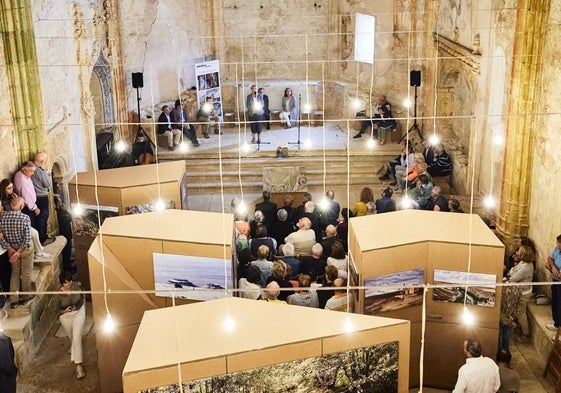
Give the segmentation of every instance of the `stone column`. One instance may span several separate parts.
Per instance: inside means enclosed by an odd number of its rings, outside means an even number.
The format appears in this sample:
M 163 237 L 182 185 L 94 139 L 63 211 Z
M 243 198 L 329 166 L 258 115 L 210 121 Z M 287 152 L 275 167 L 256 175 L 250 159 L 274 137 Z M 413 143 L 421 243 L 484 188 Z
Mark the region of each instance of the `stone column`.
M 25 161 L 33 158 L 34 154 L 41 151 L 46 151 L 46 138 L 42 113 L 42 99 L 33 25 L 31 15 L 31 8 L 29 0 L 1 0 L 0 5 L 0 30 L 2 37 L 9 84 L 9 92 L 11 100 L 11 110 L 17 144 L 17 153 L 20 161 Z
M 527 234 L 528 228 L 530 181 L 535 133 L 537 118 L 542 68 L 542 53 L 546 41 L 548 20 L 550 8 L 550 0 L 518 0 L 513 55 L 510 96 L 505 150 L 504 171 L 499 214 L 497 220 L 497 228 L 507 244 L 511 244 L 514 238 Z

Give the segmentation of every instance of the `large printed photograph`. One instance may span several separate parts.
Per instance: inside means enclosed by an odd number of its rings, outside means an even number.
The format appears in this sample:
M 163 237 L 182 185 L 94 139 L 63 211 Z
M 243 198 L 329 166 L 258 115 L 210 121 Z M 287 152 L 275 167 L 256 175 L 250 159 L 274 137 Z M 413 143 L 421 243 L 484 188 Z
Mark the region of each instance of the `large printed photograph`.
M 433 300 L 437 301 L 457 303 L 463 303 L 480 306 L 491 307 L 495 307 L 495 292 L 496 276 L 491 274 L 473 273 L 434 269 L 434 285 L 452 284 L 448 287 L 439 287 L 433 288 Z
M 413 306 L 421 305 L 423 300 L 424 269 L 420 268 L 375 277 L 365 278 L 365 286 L 369 289 L 365 289 L 364 314 L 369 315 L 374 315 L 385 312 L 394 311 Z
M 292 392 L 321 393 L 364 392 L 373 393 L 392 393 L 398 391 L 398 342 L 391 342 L 329 355 L 279 364 L 271 366 L 224 375 L 198 380 L 184 382 L 181 390 L 177 384 L 142 391 L 139 393 L 230 393 L 253 392 L 281 393 Z

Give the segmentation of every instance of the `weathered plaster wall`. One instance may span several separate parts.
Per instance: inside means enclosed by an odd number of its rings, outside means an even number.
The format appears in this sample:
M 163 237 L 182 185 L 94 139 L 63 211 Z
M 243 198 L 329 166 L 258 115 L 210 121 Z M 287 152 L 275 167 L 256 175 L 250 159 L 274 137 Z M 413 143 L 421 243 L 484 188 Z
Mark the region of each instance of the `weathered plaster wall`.
M 0 86 L 5 86 L 3 97 L 0 101 L 0 174 L 1 178 L 11 177 L 18 168 L 18 159 L 16 154 L 16 150 L 14 137 L 12 116 L 11 115 L 11 98 L 7 91 L 8 81 L 7 71 L 4 57 L 0 55 Z M 0 54 L 4 53 L 2 41 L 0 39 Z

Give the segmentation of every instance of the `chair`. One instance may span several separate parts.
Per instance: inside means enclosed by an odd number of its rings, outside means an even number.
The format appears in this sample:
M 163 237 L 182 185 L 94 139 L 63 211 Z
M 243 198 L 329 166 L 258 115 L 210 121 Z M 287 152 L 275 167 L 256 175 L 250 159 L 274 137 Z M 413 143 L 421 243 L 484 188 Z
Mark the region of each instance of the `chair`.
M 552 348 L 550 353 L 543 374 L 544 379 L 550 371 L 554 377 L 555 385 L 555 392 L 561 392 L 561 351 L 560 328 L 558 328 L 554 339 Z

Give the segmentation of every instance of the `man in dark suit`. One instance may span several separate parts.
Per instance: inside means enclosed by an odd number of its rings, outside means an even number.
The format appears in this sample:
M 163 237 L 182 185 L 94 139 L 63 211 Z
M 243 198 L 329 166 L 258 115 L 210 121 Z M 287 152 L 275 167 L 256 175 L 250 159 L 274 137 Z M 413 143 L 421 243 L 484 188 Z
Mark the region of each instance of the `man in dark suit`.
M 269 200 L 271 195 L 269 190 L 264 190 L 262 196 L 263 194 L 263 202 L 256 204 L 255 211 L 261 211 L 264 216 L 264 221 L 263 223 L 267 229 L 268 233 L 272 233 L 274 223 L 276 219 L 277 209 L 277 205 Z
M 157 133 L 160 135 L 166 135 L 167 139 L 169 150 L 174 150 L 177 145 L 179 145 L 181 134 L 181 130 L 172 127 L 172 122 L 170 114 L 170 109 L 168 105 L 164 105 L 162 108 L 162 112 L 158 119 Z
M 1 332 L 0 333 L 0 392 L 7 393 L 16 393 L 17 389 L 16 388 L 17 368 L 15 364 L 15 354 L 13 345 L 10 337 Z
M 258 89 L 258 94 L 261 94 L 263 98 L 263 107 L 264 113 L 263 118 L 265 122 L 266 128 L 268 130 L 270 130 L 271 122 L 271 113 L 269 107 L 269 99 L 268 95 L 265 94 L 265 90 L 262 87 Z

